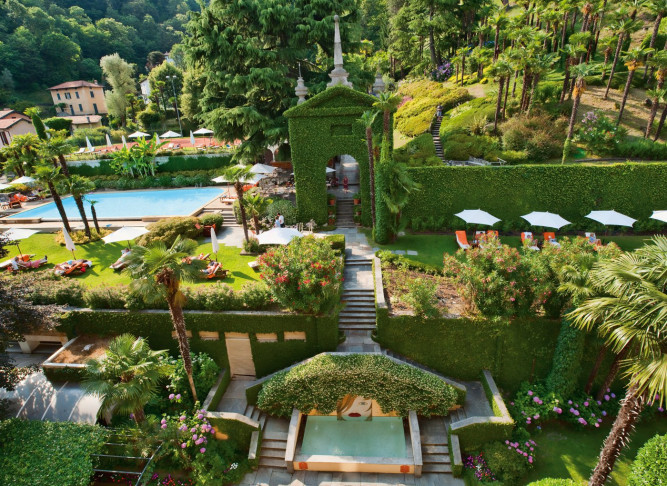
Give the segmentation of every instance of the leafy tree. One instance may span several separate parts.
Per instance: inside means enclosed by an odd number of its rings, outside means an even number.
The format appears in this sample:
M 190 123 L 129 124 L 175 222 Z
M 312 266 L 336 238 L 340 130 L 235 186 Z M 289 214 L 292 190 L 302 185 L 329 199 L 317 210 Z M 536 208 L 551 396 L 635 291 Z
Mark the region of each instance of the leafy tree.
M 89 223 L 85 211 L 83 201 L 83 197 L 87 193 L 93 191 L 95 187 L 94 183 L 85 177 L 78 175 L 71 175 L 62 179 L 60 186 L 62 188 L 62 192 L 71 193 L 74 200 L 84 225 L 84 232 L 87 238 L 90 239 L 91 235 Z
M 660 51 L 647 62 L 656 69 L 655 73 L 657 84 L 656 89 L 647 91 L 647 95 L 651 97 L 652 100 L 651 109 L 645 133 L 643 138 L 648 138 L 650 134 L 660 101 L 661 95 L 667 75 L 667 51 Z
M 95 228 L 99 236 L 100 234 L 101 236 L 101 232 L 96 212 L 95 205 L 98 201 L 85 198 L 86 200 L 90 205 L 92 218 L 93 218 Z
M 627 358 L 622 362 L 625 369 L 624 375 L 629 381 L 627 392 L 618 415 L 604 444 L 597 464 L 588 483 L 593 486 L 602 486 L 607 480 L 622 449 L 629 441 L 633 427 L 645 404 L 657 401 L 663 407 L 667 396 L 667 290 L 667 237 L 655 236 L 650 243 L 632 253 L 626 253 L 608 262 L 600 262 L 591 272 L 591 281 L 605 296 L 587 300 L 570 314 L 575 326 L 588 330 L 597 324 L 600 334 L 605 337 L 607 346 L 617 353 L 627 349 Z
M 628 70 L 628 75 L 619 111 L 618 119 L 616 124 L 618 125 L 621 121 L 628 95 L 635 72 L 643 63 L 645 56 L 653 50 L 636 47 L 627 52 L 623 59 Z
M 25 110 L 25 114 L 31 118 L 34 127 L 38 137 L 41 140 L 46 140 L 47 138 L 46 129 L 40 117 L 40 111 L 38 107 L 33 107 Z
M 575 81 L 573 92 L 574 100 L 571 113 L 567 136 L 564 145 L 562 164 L 569 154 L 570 145 L 574 130 L 577 113 L 581 98 L 586 86 L 585 77 L 590 75 L 593 71 L 595 69 L 593 65 L 586 63 L 574 66 L 571 71 Z
M 113 89 L 105 93 L 105 100 L 110 114 L 115 117 L 121 120 L 122 126 L 126 126 L 126 111 L 129 105 L 127 95 L 136 93 L 135 79 L 133 79 L 134 68 L 117 54 L 101 57 L 100 64 L 105 77 Z
M 183 262 L 184 258 L 193 254 L 197 245 L 194 240 L 182 239 L 179 235 L 169 249 L 163 242 L 157 242 L 149 248 L 139 245 L 135 245 L 127 260 L 128 264 L 125 271 L 132 277 L 131 288 L 140 295 L 148 302 L 155 302 L 161 300 L 166 300 L 179 344 L 180 352 L 188 378 L 194 401 L 198 400 L 192 373 L 192 363 L 183 310 L 186 298 L 181 289 L 181 283 L 192 282 L 200 276 L 200 271 L 205 264 L 202 260 L 194 260 L 189 264 Z
M 245 166 L 236 165 L 227 168 L 223 173 L 224 178 L 229 182 L 233 184 L 236 191 L 244 234 L 246 242 L 250 242 L 248 233 L 247 214 L 244 201 L 244 183 L 253 175 L 250 166 Z
M 165 55 L 160 51 L 151 51 L 147 57 L 147 69 L 150 71 L 156 67 L 162 64 L 165 60 Z
M 372 225 L 374 228 L 376 223 L 375 204 L 375 171 L 374 158 L 373 135 L 373 125 L 378 112 L 368 111 L 364 112 L 359 120 L 365 128 L 365 132 L 368 152 L 369 161 L 370 191 Z
M 268 208 L 273 202 L 272 200 L 264 197 L 260 194 L 255 192 L 249 192 L 244 194 L 244 205 L 247 212 L 253 219 L 256 234 L 259 234 L 261 230 L 260 221 L 260 217 L 266 214 Z
M 494 131 L 496 131 L 501 114 L 501 110 L 503 97 L 503 93 L 504 89 L 509 89 L 509 81 L 513 71 L 512 67 L 508 61 L 501 57 L 491 66 L 490 74 L 498 80 L 498 92 L 496 104 L 496 108 L 494 118 Z
M 48 187 L 55 204 L 61 217 L 64 226 L 67 231 L 71 233 L 71 230 L 67 216 L 59 194 L 56 187 L 64 178 L 61 172 L 60 166 L 55 166 L 52 164 L 44 163 L 39 165 L 35 168 L 34 177 L 42 184 Z
M 641 23 L 633 19 L 623 18 L 610 27 L 618 39 L 615 53 L 610 73 L 610 76 L 608 81 L 603 99 L 607 100 L 611 84 L 614 75 L 621 51 L 622 45 L 626 38 L 641 27 Z
M 65 156 L 73 152 L 74 151 L 74 147 L 67 139 L 64 132 L 56 133 L 47 139 L 42 139 L 39 149 L 40 153 L 44 158 L 52 160 L 57 160 L 61 168 L 62 174 L 67 177 L 69 176 L 69 172 Z
M 86 392 L 101 398 L 101 405 L 97 415 L 102 418 L 113 413 L 124 415 L 132 414 L 136 422 L 141 424 L 145 419 L 144 406 L 157 395 L 161 380 L 169 376 L 174 369 L 168 360 L 167 350 L 152 351 L 143 337 L 136 338 L 129 334 L 123 334 L 114 338 L 109 344 L 104 356 L 87 362 L 83 384 Z

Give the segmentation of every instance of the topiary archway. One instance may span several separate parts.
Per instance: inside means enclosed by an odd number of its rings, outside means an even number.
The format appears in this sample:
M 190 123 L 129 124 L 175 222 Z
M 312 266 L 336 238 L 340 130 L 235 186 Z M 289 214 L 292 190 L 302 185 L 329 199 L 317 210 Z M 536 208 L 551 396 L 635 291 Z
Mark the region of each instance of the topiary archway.
M 338 402 L 348 395 L 357 395 L 377 402 L 383 413 L 396 412 L 401 416 L 407 416 L 410 409 L 423 416 L 444 415 L 458 402 L 465 400 L 463 394 L 436 376 L 412 366 L 397 363 L 385 356 L 370 354 L 356 354 L 346 355 L 322 354 L 291 369 L 280 372 L 265 382 L 259 394 L 257 404 L 259 408 L 273 415 L 288 417 L 295 408 L 306 414 L 315 409 L 324 414 L 328 414 L 336 410 Z
M 366 226 L 371 226 L 368 156 L 364 126 L 358 121 L 362 114 L 371 108 L 376 98 L 344 86 L 337 85 L 329 88 L 299 105 L 288 110 L 284 114 L 288 119 L 291 153 L 295 179 L 298 212 L 301 221 L 306 222 L 313 219 L 319 224 L 325 224 L 327 220 L 325 169 L 327 161 L 337 155 L 347 154 L 355 158 L 359 165 L 360 175 L 360 190 L 362 202 L 362 223 Z M 373 130 L 374 134 L 380 134 L 382 129 L 382 117 L 378 116 Z

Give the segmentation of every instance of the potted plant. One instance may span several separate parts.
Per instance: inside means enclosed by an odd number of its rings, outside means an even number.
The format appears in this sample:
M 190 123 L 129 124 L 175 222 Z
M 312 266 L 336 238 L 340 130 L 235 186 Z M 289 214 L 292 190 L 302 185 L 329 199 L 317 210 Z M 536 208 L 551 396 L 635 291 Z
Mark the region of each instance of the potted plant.
M 327 195 L 328 205 L 330 206 L 334 206 L 336 201 L 336 199 L 335 195 L 331 194 L 329 194 Z
M 328 222 L 329 225 L 335 225 L 336 219 L 334 215 L 329 215 Z
M 358 192 L 353 195 L 354 206 L 355 205 L 359 205 L 361 204 L 361 200 L 360 195 Z

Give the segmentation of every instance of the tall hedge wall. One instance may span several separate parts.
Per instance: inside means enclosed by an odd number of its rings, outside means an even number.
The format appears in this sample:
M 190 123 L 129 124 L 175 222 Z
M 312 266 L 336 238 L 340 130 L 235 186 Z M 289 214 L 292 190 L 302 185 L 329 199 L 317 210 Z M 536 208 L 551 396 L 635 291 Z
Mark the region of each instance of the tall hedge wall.
M 624 163 L 609 165 L 529 165 L 498 167 L 431 167 L 409 168 L 411 175 L 421 185 L 421 189 L 411 194 L 410 201 L 403 211 L 403 216 L 409 223 L 426 218 L 435 218 L 438 228 L 460 227 L 465 223 L 453 215 L 463 210 L 482 208 L 504 221 L 499 225 L 512 224 L 519 227 L 523 221 L 519 216 L 534 211 L 549 211 L 557 213 L 575 224 L 593 223 L 583 217 L 592 210 L 614 209 L 637 219 L 647 219 L 653 210 L 667 207 L 667 191 L 664 186 L 667 179 L 667 163 Z
M 337 315 L 316 317 L 295 314 L 186 312 L 185 317 L 187 329 L 192 332 L 191 347 L 194 352 L 205 352 L 212 356 L 221 367 L 229 368 L 224 336 L 225 332 L 250 333 L 251 346 L 257 377 L 261 377 L 321 352 L 335 350 L 338 343 Z M 85 333 L 92 333 L 101 335 L 127 333 L 146 337 L 153 349 L 169 349 L 174 355 L 178 353 L 177 341 L 171 337 L 173 328 L 169 313 L 156 311 L 143 312 L 119 311 L 73 311 L 66 314 L 62 320 L 61 327 L 69 337 Z M 302 331 L 306 333 L 306 341 L 285 341 L 282 334 L 286 331 Z M 278 342 L 270 343 L 259 343 L 253 333 L 278 333 Z M 217 331 L 221 335 L 218 341 L 201 340 L 198 336 L 198 331 Z
M 158 157 L 156 173 L 167 173 L 183 171 L 204 170 L 208 170 L 222 168 L 231 165 L 231 156 L 226 154 L 221 154 L 214 156 L 167 156 L 165 162 L 162 157 Z M 70 173 L 89 177 L 111 175 L 115 174 L 110 165 L 111 159 L 100 159 L 96 165 L 89 165 L 85 163 L 80 163 L 70 162 L 68 166 Z

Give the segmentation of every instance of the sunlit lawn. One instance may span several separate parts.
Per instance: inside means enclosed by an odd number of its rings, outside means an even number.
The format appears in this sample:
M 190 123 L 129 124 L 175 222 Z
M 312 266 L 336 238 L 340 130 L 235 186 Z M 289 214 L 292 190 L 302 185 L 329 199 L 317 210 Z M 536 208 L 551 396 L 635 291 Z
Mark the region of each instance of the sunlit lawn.
M 128 245 L 124 242 L 108 244 L 100 241 L 83 245 L 76 245 L 75 258 L 87 259 L 93 261 L 93 267 L 85 273 L 71 277 L 89 286 L 112 285 L 123 283 L 129 283 L 130 277 L 122 273 L 114 271 L 108 267 L 119 258 L 121 250 Z M 39 272 L 52 272 L 55 264 L 72 259 L 72 254 L 65 247 L 55 243 L 55 234 L 37 234 L 19 242 L 22 253 L 35 254 L 35 258 L 41 258 L 47 254 L 49 263 L 37 270 L 29 270 Z M 217 257 L 225 269 L 230 271 L 231 276 L 221 281 L 239 290 L 245 282 L 258 280 L 258 275 L 247 264 L 257 258 L 250 256 L 240 256 L 240 248 L 221 245 Z M 202 238 L 195 254 L 211 252 L 211 243 L 204 243 Z M 10 253 L 7 259 L 19 253 L 16 246 L 7 246 Z M 203 279 L 190 285 L 201 285 L 211 282 L 212 280 Z
M 413 250 L 419 253 L 415 256 L 409 256 L 409 258 L 426 264 L 442 266 L 442 258 L 444 253 L 454 254 L 458 249 L 454 234 L 407 234 L 398 238 L 395 242 L 384 245 L 372 243 L 370 230 L 364 229 L 363 231 L 371 244 L 381 249 L 392 250 Z M 613 240 L 620 248 L 626 251 L 631 251 L 641 246 L 650 239 L 650 236 L 610 236 L 598 235 L 605 244 Z M 501 236 L 501 242 L 512 247 L 519 248 L 521 244 L 520 236 L 505 236 Z M 472 240 L 473 232 L 468 231 L 468 240 Z

